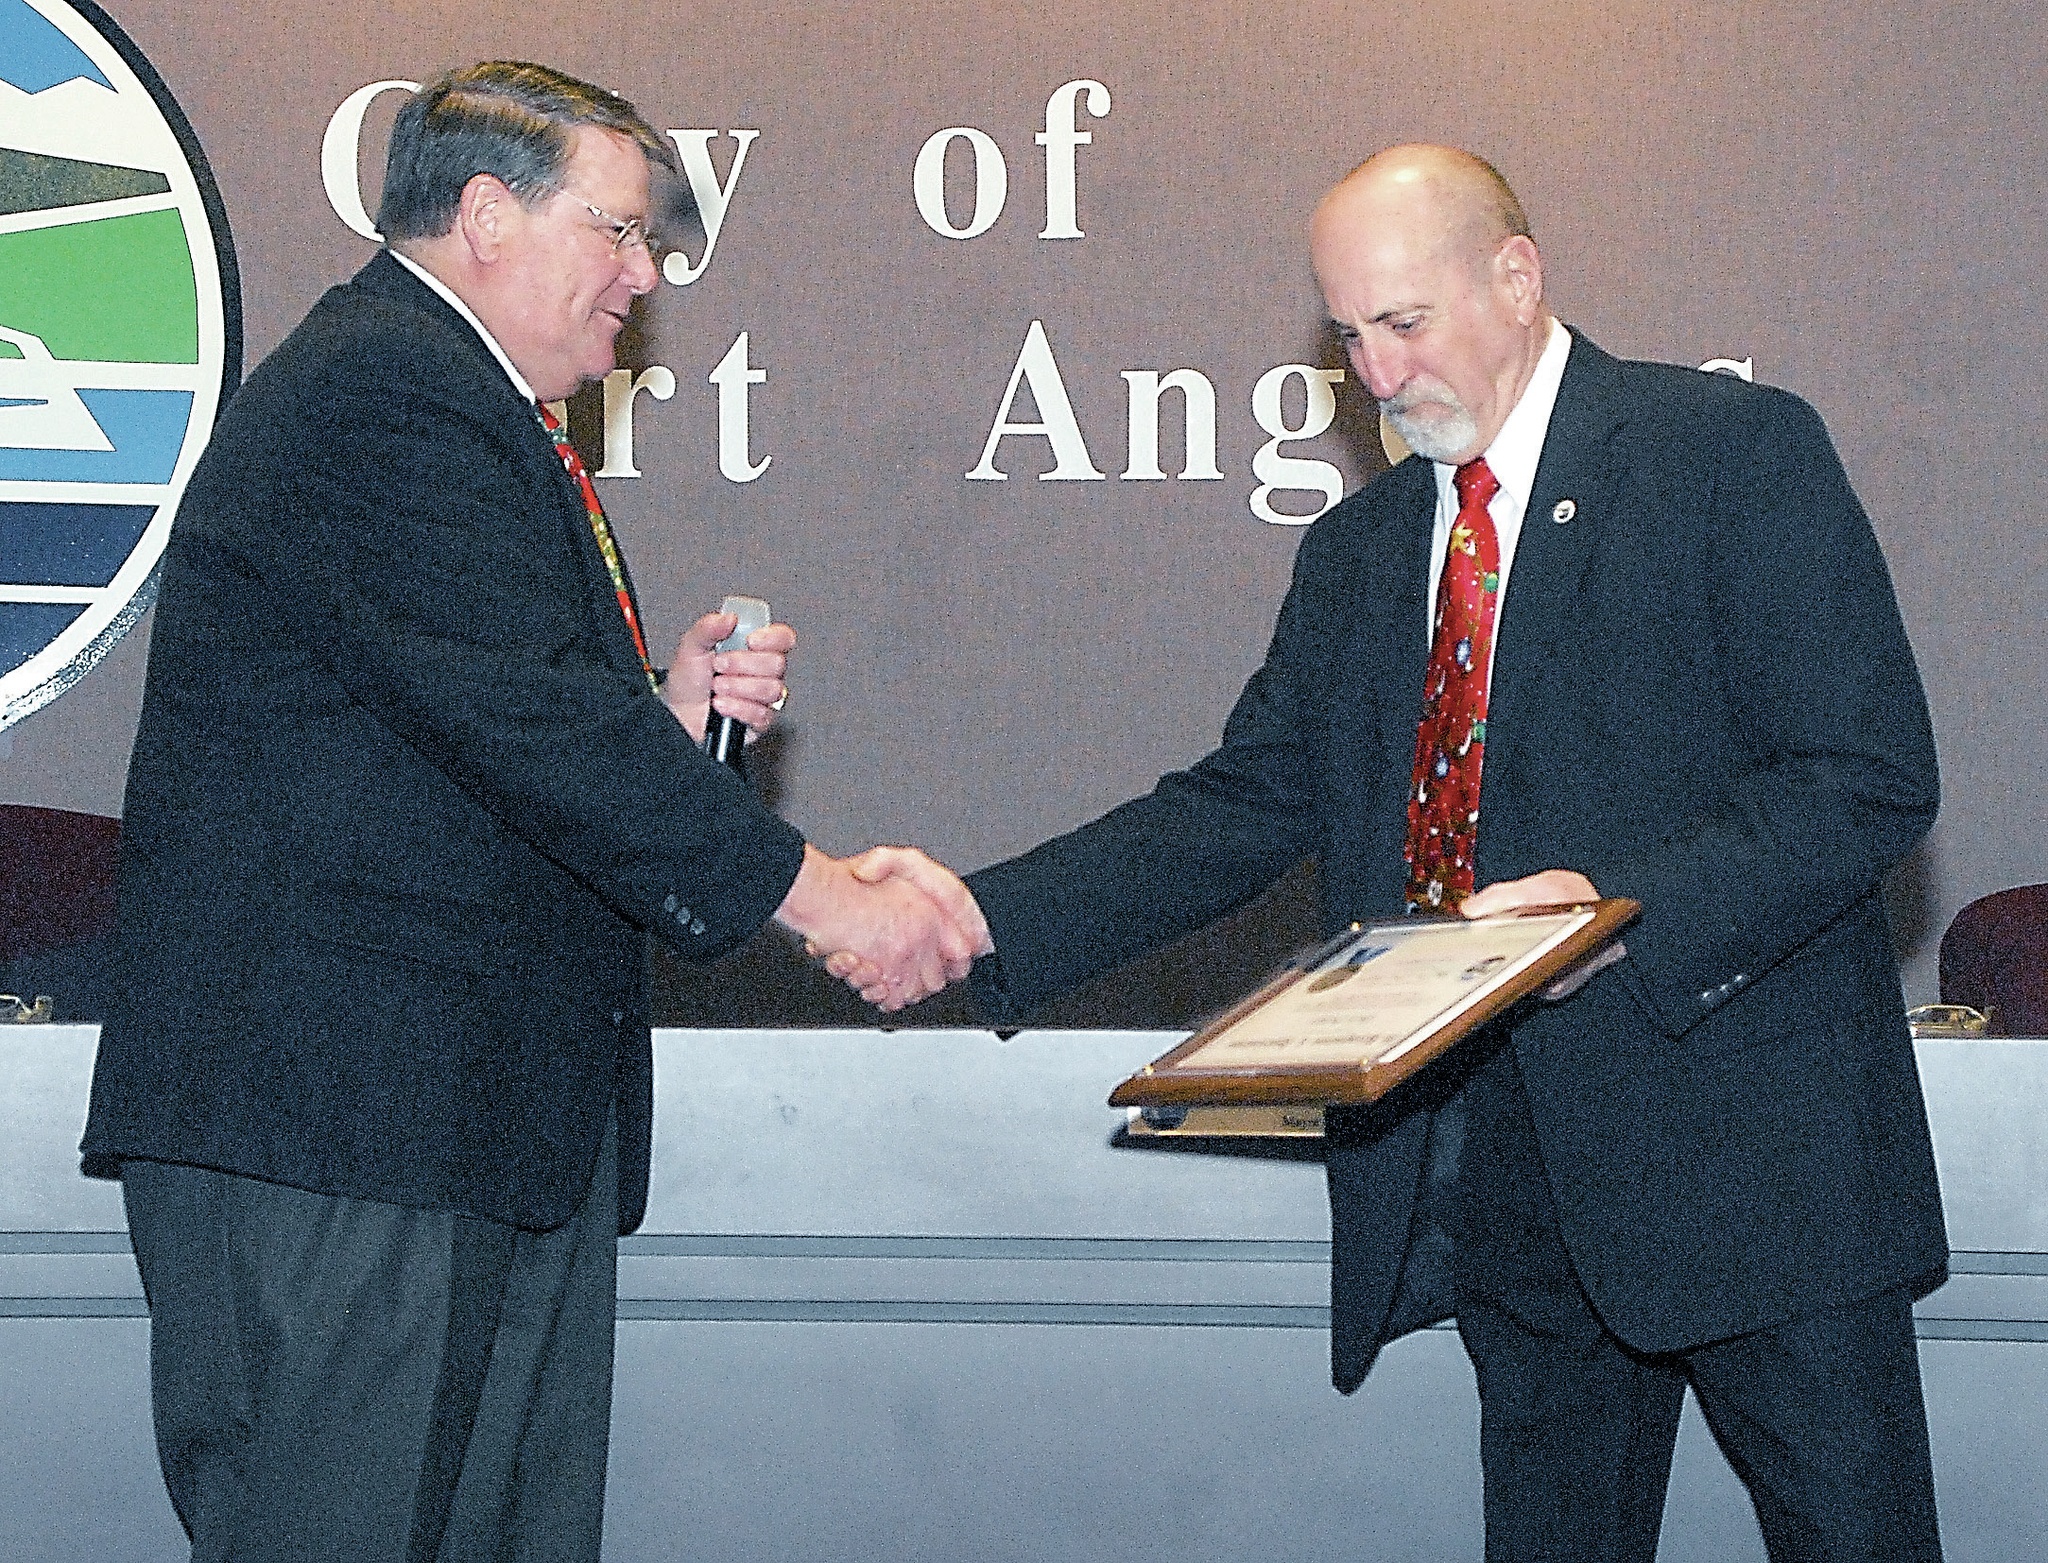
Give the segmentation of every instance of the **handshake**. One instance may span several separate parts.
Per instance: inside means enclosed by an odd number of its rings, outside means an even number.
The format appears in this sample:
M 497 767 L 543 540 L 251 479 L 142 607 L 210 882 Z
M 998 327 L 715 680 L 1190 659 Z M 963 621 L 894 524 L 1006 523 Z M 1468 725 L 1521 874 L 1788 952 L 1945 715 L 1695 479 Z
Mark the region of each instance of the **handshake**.
M 869 1002 L 891 1013 L 965 978 L 975 958 L 994 950 L 988 927 L 972 894 L 957 876 L 916 848 L 880 847 L 839 860 L 807 845 L 801 868 L 775 918 L 804 939 L 807 952 Z M 678 722 L 700 743 L 713 713 L 738 719 L 756 736 L 772 725 L 788 697 L 787 663 L 797 638 L 788 625 L 775 623 L 751 633 L 744 649 L 720 649 L 739 621 L 724 610 L 702 617 L 681 636 L 662 695 Z
M 807 844 L 802 867 L 775 918 L 803 938 L 807 952 L 869 1002 L 890 1013 L 923 999 L 966 976 L 975 958 L 995 948 L 984 917 L 969 888 L 948 869 L 914 847 L 877 847 L 852 857 L 837 860 Z

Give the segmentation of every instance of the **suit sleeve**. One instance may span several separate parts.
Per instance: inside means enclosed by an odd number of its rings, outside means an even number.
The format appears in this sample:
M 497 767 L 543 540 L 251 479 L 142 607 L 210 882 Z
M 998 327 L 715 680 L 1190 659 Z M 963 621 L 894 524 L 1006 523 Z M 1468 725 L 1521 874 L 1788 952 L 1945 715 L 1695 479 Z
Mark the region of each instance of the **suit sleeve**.
M 1720 456 L 1708 523 L 1704 589 L 1720 690 L 1706 692 L 1731 708 L 1734 756 L 1723 785 L 1659 836 L 1626 843 L 1596 878 L 1602 892 L 1637 897 L 1649 911 L 1627 938 L 1631 958 L 1620 970 L 1675 1034 L 1684 1031 L 1879 895 L 1883 880 L 1929 828 L 1939 803 L 1936 758 L 1924 694 L 1879 545 L 1816 412 L 1785 392 L 1760 391 L 1747 401 L 1753 415 L 1734 422 Z

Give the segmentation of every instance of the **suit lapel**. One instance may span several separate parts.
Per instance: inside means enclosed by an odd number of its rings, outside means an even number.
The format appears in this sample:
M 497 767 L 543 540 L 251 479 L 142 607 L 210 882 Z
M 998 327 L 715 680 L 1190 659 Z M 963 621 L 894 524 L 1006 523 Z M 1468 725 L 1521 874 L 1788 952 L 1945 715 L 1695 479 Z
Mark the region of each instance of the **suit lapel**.
M 1431 540 L 1436 498 L 1432 464 L 1412 457 L 1383 480 L 1390 491 L 1361 541 L 1360 589 L 1357 606 L 1360 629 L 1347 663 L 1366 681 L 1358 691 L 1360 709 L 1375 729 L 1376 748 L 1393 760 L 1412 754 L 1429 648 L 1429 606 L 1427 601 Z
M 1320 743 L 1332 790 L 1331 851 L 1324 865 L 1325 911 L 1333 926 L 1349 918 L 1383 915 L 1399 906 L 1406 788 L 1427 657 L 1426 596 L 1434 486 L 1429 463 L 1412 457 L 1345 501 L 1342 513 L 1325 518 L 1307 543 L 1297 585 L 1303 616 L 1296 631 L 1318 645 L 1315 655 L 1296 667 L 1301 705 L 1311 743 Z M 1336 540 L 1327 551 L 1317 546 L 1327 534 Z
M 479 393 L 490 405 L 479 402 L 478 413 L 520 430 L 516 440 L 522 452 L 530 452 L 536 473 L 546 471 L 557 500 L 556 508 L 578 567 L 578 578 L 570 587 L 593 614 L 609 662 L 643 682 L 640 660 L 577 485 L 564 466 L 551 439 L 530 403 L 525 402 L 484 340 L 448 303 L 385 251 L 380 251 L 356 276 L 353 283 L 368 292 L 426 311 L 445 324 L 450 341 L 460 343 L 465 357 L 473 361 Z M 640 608 L 622 555 L 621 566 L 637 614 Z
M 1434 464 L 1424 458 L 1409 458 L 1416 471 L 1412 491 L 1387 523 L 1386 550 L 1397 587 L 1389 593 L 1378 700 L 1383 781 L 1375 793 L 1373 818 L 1383 821 L 1382 845 L 1375 849 L 1371 881 L 1377 887 L 1363 910 L 1373 915 L 1401 909 L 1407 873 L 1404 856 L 1413 761 L 1431 645 L 1433 607 L 1429 591 L 1433 529 L 1437 500 Z
M 1509 578 L 1488 699 L 1486 775 L 1493 778 L 1510 769 L 1534 732 L 1545 723 L 1546 677 L 1554 662 L 1553 648 L 1579 621 L 1578 605 L 1590 564 L 1613 529 L 1627 523 L 1617 512 L 1617 481 L 1609 455 L 1623 416 L 1616 361 L 1582 337 L 1575 337 L 1546 435 Z
M 536 418 L 534 424 L 566 504 L 564 512 L 573 548 L 580 563 L 587 601 L 597 605 L 597 623 L 611 663 L 644 683 L 640 652 L 619 601 L 616 588 L 580 489 L 554 445 L 553 439 Z M 624 554 L 606 512 L 606 526 L 618 558 L 621 582 L 645 633 L 645 622 Z

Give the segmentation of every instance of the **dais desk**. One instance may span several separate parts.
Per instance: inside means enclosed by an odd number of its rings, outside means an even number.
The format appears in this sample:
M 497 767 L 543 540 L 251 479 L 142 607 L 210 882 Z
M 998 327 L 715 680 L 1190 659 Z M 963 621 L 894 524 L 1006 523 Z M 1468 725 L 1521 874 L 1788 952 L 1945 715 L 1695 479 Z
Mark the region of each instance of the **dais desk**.
M 1123 1560 L 1137 1544 L 1197 1563 L 1269 1552 L 1292 1559 L 1477 1557 L 1476 1397 L 1454 1333 L 1437 1329 L 1395 1344 L 1356 1398 L 1337 1397 L 1326 1381 L 1327 1207 L 1312 1143 L 1217 1156 L 1172 1143 L 1120 1144 L 1108 1087 L 1176 1039 L 1154 1032 L 659 1031 L 656 1142 L 650 1218 L 621 1248 L 618 1363 L 607 1559 Z M 147 1420 L 146 1322 L 114 1186 L 80 1178 L 75 1151 L 96 1033 L 92 1027 L 0 1027 L 0 1503 L 0 1534 L 14 1560 L 171 1560 L 184 1548 L 155 1473 Z M 2048 1398 L 2048 1041 L 1922 1042 L 1920 1049 L 1956 1258 L 1952 1279 L 1918 1309 L 1945 1534 L 1952 1563 L 2048 1555 L 2048 1459 L 2037 1423 Z M 1667 1513 L 1663 1560 L 1761 1559 L 1743 1496 L 1689 1407 Z

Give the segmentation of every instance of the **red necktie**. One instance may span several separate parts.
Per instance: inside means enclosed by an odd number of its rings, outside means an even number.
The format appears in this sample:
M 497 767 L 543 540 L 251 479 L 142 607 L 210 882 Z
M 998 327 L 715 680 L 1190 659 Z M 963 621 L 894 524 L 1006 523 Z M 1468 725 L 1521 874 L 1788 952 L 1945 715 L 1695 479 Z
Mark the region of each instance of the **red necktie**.
M 587 469 L 568 438 L 566 431 L 546 405 L 535 401 L 541 421 L 554 443 L 557 453 L 581 493 L 591 527 L 650 686 L 658 690 L 659 680 L 653 671 L 637 614 L 616 546 Z
M 1407 900 L 1413 909 L 1452 911 L 1472 892 L 1490 665 L 1499 592 L 1499 546 L 1487 505 L 1500 486 L 1482 457 L 1458 467 L 1454 480 L 1460 503 L 1438 585 L 1434 627 L 1413 765 L 1405 855 L 1409 866 Z

